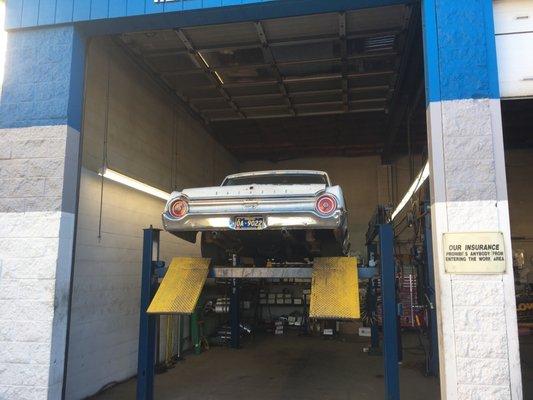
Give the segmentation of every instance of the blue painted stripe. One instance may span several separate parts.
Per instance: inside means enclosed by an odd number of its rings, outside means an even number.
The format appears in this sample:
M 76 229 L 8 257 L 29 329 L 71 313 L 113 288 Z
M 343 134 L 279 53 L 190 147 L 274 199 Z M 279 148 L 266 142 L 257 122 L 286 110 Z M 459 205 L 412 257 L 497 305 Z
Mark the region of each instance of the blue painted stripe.
M 40 0 L 39 4 L 38 25 L 45 25 L 54 24 L 56 20 L 55 12 L 56 8 L 56 0 Z
M 90 18 L 93 19 L 103 19 L 108 17 L 108 0 L 92 0 L 91 5 L 91 9 Z
M 73 15 L 73 0 L 57 0 L 56 5 L 56 23 L 64 23 L 72 21 Z
M 492 0 L 451 1 L 447 0 L 423 0 L 424 40 L 427 86 L 427 101 L 434 101 L 479 98 L 499 98 L 495 43 L 492 12 L 488 10 L 492 7 Z
M 424 54 L 426 103 L 433 101 L 437 101 L 441 98 L 440 91 L 440 78 L 438 59 L 439 57 L 438 50 L 437 27 L 435 5 L 434 0 L 424 0 L 422 3 L 422 21 Z
M 38 24 L 39 4 L 39 0 L 24 0 L 23 4 L 21 26 L 24 27 L 37 26 Z
M 8 0 L 6 6 L 6 29 L 12 29 L 21 26 L 22 13 L 23 5 L 23 0 Z

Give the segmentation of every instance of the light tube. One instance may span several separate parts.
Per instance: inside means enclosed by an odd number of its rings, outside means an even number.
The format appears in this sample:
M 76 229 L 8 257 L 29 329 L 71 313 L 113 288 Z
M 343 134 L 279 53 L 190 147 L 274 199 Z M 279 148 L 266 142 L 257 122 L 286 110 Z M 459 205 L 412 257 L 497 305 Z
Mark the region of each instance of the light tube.
M 420 188 L 422 186 L 429 176 L 429 162 L 427 162 L 423 168 L 419 173 L 412 184 L 409 189 L 400 202 L 394 211 L 391 216 L 391 222 L 396 217 L 405 206 L 411 198 Z
M 161 190 L 146 184 L 134 179 L 115 171 L 108 168 L 104 168 L 103 171 L 99 172 L 99 175 L 107 179 L 120 183 L 129 187 L 148 194 L 159 198 L 167 201 L 170 197 L 170 194 Z

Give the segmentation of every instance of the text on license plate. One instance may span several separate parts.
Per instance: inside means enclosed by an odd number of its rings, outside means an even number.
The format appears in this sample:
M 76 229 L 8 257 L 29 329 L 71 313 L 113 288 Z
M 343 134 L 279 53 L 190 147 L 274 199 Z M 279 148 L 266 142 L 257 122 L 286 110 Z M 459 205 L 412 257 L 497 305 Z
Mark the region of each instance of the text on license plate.
M 263 229 L 264 227 L 264 218 L 262 217 L 235 217 L 234 224 L 235 229 Z

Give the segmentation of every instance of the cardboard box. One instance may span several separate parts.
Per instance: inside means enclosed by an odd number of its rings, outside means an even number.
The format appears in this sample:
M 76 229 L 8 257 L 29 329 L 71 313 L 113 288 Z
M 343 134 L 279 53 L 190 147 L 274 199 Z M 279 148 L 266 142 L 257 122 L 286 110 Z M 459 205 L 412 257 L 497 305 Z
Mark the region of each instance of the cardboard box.
M 292 299 L 284 299 L 284 304 L 292 304 Z
M 303 303 L 303 299 L 299 298 L 294 298 L 293 301 L 295 305 L 302 305 Z

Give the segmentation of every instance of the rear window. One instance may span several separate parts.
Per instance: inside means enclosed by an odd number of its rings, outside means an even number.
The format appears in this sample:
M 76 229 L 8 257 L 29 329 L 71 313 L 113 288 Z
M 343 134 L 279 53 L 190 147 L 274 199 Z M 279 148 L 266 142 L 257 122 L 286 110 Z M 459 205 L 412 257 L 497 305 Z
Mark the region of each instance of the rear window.
M 223 186 L 247 185 L 258 184 L 288 185 L 295 184 L 327 184 L 326 176 L 319 174 L 277 174 L 275 175 L 265 175 L 245 176 L 228 178 L 223 182 Z

